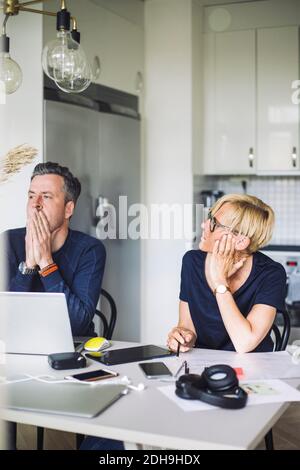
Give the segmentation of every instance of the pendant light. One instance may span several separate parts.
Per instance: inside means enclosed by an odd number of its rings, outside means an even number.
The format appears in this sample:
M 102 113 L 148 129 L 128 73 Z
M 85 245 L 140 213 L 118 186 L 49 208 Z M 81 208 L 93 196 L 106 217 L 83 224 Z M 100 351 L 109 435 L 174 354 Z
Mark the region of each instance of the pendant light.
M 77 29 L 77 23 L 75 19 L 73 20 L 72 30 L 70 34 L 74 44 L 71 45 L 68 56 L 68 63 L 65 67 L 65 72 L 64 77 L 58 76 L 54 72 L 54 80 L 59 89 L 68 93 L 79 93 L 88 88 L 92 80 L 92 71 L 89 63 L 86 59 L 86 56 L 83 49 L 80 45 L 80 33 Z
M 10 41 L 6 34 L 6 23 L 8 18 L 8 14 L 3 24 L 3 33 L 0 37 L 0 79 L 1 89 L 7 94 L 11 94 L 15 92 L 20 86 L 22 82 L 22 72 L 20 67 L 10 56 L 9 49 L 10 51 Z
M 51 79 L 55 81 L 58 86 L 66 92 L 75 93 L 81 92 L 89 86 L 91 82 L 90 71 L 90 67 L 83 49 L 77 41 L 73 39 L 70 29 L 71 16 L 66 8 L 64 0 L 62 2 L 62 8 L 57 14 L 57 38 L 46 45 L 43 50 L 42 57 L 42 64 L 44 71 Z
M 22 72 L 18 64 L 9 56 L 9 39 L 6 35 L 6 23 L 9 18 L 17 15 L 21 12 L 33 13 L 52 16 L 56 17 L 56 23 L 57 35 L 55 39 L 46 44 L 42 53 L 42 66 L 46 75 L 55 82 L 58 87 L 65 92 L 70 93 L 79 93 L 85 90 L 100 73 L 100 65 L 97 69 L 97 76 L 95 75 L 83 49 L 80 44 L 80 34 L 77 30 L 77 24 L 76 20 L 67 9 L 65 0 L 61 0 L 61 9 L 56 13 L 42 10 L 27 8 L 33 4 L 42 2 L 45 0 L 33 0 L 20 3 L 19 0 L 3 0 L 3 7 L 0 7 L 4 11 L 5 17 L 3 24 L 3 32 L 0 38 L 0 90 L 4 90 L 8 94 L 15 92 L 22 83 Z M 73 23 L 73 28 L 70 33 L 71 18 Z

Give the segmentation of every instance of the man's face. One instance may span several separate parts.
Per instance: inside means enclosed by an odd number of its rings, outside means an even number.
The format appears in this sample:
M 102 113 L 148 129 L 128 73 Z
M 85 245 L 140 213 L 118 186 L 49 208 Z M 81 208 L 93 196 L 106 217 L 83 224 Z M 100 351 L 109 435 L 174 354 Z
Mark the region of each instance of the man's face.
M 47 218 L 49 223 L 51 233 L 59 228 L 66 223 L 73 211 L 74 207 L 74 203 L 71 201 L 65 204 L 64 180 L 62 176 L 49 174 L 50 175 L 39 175 L 34 177 L 31 182 L 28 194 L 27 211 L 27 217 L 31 219 L 34 209 L 42 210 Z

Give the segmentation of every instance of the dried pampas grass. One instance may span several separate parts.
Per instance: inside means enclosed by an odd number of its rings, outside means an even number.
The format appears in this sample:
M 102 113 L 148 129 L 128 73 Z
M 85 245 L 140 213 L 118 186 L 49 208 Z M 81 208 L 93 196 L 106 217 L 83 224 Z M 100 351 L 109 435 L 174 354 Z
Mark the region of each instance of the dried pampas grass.
M 13 175 L 17 173 L 21 170 L 23 166 L 28 164 L 32 162 L 37 154 L 38 150 L 26 144 L 21 145 L 16 147 L 9 151 L 4 158 L 5 159 L 0 160 L 0 183 L 5 182 Z

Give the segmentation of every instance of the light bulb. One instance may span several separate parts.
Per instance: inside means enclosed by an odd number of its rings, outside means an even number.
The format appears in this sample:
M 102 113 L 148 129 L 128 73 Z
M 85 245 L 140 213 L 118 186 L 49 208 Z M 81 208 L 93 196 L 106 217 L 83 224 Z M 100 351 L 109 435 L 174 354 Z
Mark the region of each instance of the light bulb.
M 62 77 L 55 72 L 55 81 L 58 87 L 63 91 L 70 93 L 79 93 L 83 91 L 88 88 L 91 83 L 92 79 L 92 71 L 90 65 L 87 60 L 84 52 L 81 46 L 77 42 L 77 48 L 69 52 L 68 59 L 68 63 L 65 64 L 64 72 L 64 76 Z
M 59 70 L 54 72 L 55 81 L 60 83 L 64 83 L 77 81 L 82 82 L 82 81 L 87 82 L 87 81 L 91 82 L 91 69 L 84 52 L 81 46 L 77 42 L 77 47 L 71 50 L 68 55 L 68 58 L 65 63 L 63 73 L 62 75 Z
M 20 67 L 10 56 L 9 52 L 0 52 L 0 81 L 4 85 L 4 89 L 6 94 L 11 94 L 15 92 L 20 86 L 22 82 L 22 72 Z
M 73 66 L 74 60 L 73 55 L 74 55 L 73 51 L 76 51 L 80 46 L 73 40 L 70 32 L 65 30 L 60 30 L 57 34 L 57 38 L 46 45 L 43 50 L 42 57 L 42 65 L 44 71 L 48 77 L 55 81 L 65 80 L 66 74 L 68 75 Z

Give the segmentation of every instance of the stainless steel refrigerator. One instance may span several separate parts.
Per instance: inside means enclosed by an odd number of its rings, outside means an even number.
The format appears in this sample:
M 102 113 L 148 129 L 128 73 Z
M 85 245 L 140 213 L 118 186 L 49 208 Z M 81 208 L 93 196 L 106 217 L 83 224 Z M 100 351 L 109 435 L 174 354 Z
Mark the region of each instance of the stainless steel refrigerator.
M 94 84 L 82 95 L 68 95 L 54 89 L 46 80 L 44 98 L 44 143 L 45 160 L 57 162 L 66 166 L 78 177 L 82 185 L 82 191 L 74 215 L 71 220 L 71 228 L 96 236 L 96 226 L 99 222 L 96 211 L 100 196 L 115 207 L 117 216 L 116 239 L 103 240 L 107 254 L 106 267 L 102 286 L 112 295 L 117 305 L 118 315 L 113 338 L 119 340 L 136 341 L 140 340 L 140 241 L 120 238 L 118 217 L 119 205 L 119 196 L 127 196 L 128 208 L 131 204 L 140 202 L 140 125 L 137 97 Z

